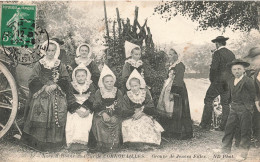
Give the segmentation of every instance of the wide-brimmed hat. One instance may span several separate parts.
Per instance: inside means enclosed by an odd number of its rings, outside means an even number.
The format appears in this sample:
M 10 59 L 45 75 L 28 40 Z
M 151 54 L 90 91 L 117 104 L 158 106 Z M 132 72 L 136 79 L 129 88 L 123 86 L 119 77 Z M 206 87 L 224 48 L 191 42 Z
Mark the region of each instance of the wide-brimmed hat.
M 64 43 L 65 42 L 57 38 L 52 38 L 50 39 L 56 41 L 59 45 L 63 45 Z
M 226 40 L 230 39 L 228 37 L 220 36 L 219 36 L 212 40 L 213 43 L 226 41 Z
M 244 57 L 247 58 L 253 58 L 259 55 L 260 55 L 260 47 L 254 47 L 250 49 L 248 55 Z
M 226 65 L 230 68 L 234 65 L 243 65 L 245 67 L 249 67 L 250 65 L 251 64 L 240 59 L 234 59 L 234 60 Z

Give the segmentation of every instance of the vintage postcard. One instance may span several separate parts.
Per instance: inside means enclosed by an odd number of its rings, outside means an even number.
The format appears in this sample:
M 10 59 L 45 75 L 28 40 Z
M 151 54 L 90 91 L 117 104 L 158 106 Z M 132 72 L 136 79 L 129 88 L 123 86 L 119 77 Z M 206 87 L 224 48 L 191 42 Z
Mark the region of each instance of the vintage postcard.
M 260 1 L 215 1 L 117 0 L 26 0 L 0 1 L 0 142 L 0 162 L 11 161 L 17 162 L 30 161 L 179 161 L 260 161 L 260 32 Z

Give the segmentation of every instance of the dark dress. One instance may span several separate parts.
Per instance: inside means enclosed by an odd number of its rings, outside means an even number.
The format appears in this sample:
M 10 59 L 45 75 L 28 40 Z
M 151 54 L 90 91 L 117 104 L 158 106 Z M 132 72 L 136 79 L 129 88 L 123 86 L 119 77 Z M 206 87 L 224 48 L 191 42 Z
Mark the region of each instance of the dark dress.
M 163 129 L 157 121 L 150 116 L 155 116 L 155 110 L 154 106 L 153 101 L 150 96 L 146 89 L 140 89 L 139 97 L 138 98 L 134 98 L 134 94 L 130 91 L 126 92 L 128 93 L 124 95 L 124 98 L 126 106 L 125 105 L 126 110 L 124 112 L 123 110 L 124 119 L 125 119 L 122 123 L 122 128 L 123 142 L 128 144 L 128 146 L 136 147 L 140 148 L 142 145 L 147 144 L 153 144 L 160 145 L 161 141 L 161 133 Z M 143 107 L 143 114 L 139 119 L 135 120 L 133 120 L 132 116 L 134 115 L 135 111 L 136 108 L 140 108 Z
M 193 130 L 191 117 L 190 112 L 189 102 L 188 95 L 186 87 L 184 80 L 184 76 L 185 68 L 184 64 L 181 62 L 177 64 L 176 65 L 173 69 L 175 73 L 175 77 L 174 79 L 169 86 L 170 86 L 168 90 L 167 89 L 167 85 L 164 85 L 166 88 L 162 90 L 158 104 L 157 108 L 156 109 L 160 117 L 160 123 L 163 127 L 165 131 L 166 136 L 173 137 L 180 139 L 185 139 L 194 137 L 193 136 Z M 173 103 L 175 104 L 170 104 L 169 93 L 167 96 L 167 91 L 174 96 Z M 168 107 L 165 106 L 168 105 Z
M 74 107 L 75 98 L 71 92 L 71 86 L 68 73 L 64 64 L 60 63 L 60 61 L 56 61 L 57 65 L 50 69 L 45 67 L 40 61 L 35 64 L 31 77 L 29 79 L 29 103 L 25 110 L 25 114 L 24 119 L 25 120 L 22 138 L 22 141 L 27 145 L 41 151 L 50 151 L 55 150 L 59 148 L 64 144 L 66 116 L 67 116 L 67 107 L 70 106 Z M 45 87 L 54 83 L 53 75 L 59 73 L 58 81 L 56 83 L 57 87 L 49 96 L 45 91 Z
M 120 90 L 116 90 L 116 93 L 114 98 L 103 98 L 101 93 L 102 93 L 100 89 L 96 91 L 95 98 L 95 99 L 93 107 L 94 115 L 93 119 L 92 130 L 97 142 L 97 149 L 101 151 L 106 151 L 116 149 L 120 146 L 121 131 L 122 111 L 124 105 L 124 101 L 123 96 Z M 114 117 L 116 119 L 114 123 L 110 121 L 106 122 L 103 120 L 102 114 L 103 112 L 107 113 L 110 117 Z M 114 109 L 111 109 L 105 108 L 112 105 L 114 105 Z

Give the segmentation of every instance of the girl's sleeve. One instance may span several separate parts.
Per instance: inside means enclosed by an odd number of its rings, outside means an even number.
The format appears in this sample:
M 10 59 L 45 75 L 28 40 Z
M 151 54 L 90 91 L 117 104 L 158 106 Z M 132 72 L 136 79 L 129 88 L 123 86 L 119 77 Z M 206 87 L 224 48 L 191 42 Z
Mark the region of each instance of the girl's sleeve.
M 92 83 L 89 88 L 90 92 L 90 96 L 89 97 L 82 105 L 82 107 L 86 108 L 84 109 L 88 109 L 92 111 L 93 111 L 93 104 L 95 100 L 95 93 L 96 91 L 94 86 L 93 85 Z
M 40 78 L 40 73 L 41 69 L 40 64 L 41 63 L 37 62 L 34 67 L 32 71 L 32 73 L 28 81 L 29 83 L 29 89 L 32 94 L 36 93 L 37 92 L 41 89 L 43 88 L 44 84 Z
M 97 65 L 92 61 L 93 62 L 91 62 L 89 67 L 91 68 L 89 69 L 92 75 L 91 78 L 94 84 L 97 85 L 98 85 L 99 78 L 100 76 L 100 72 Z
M 95 94 L 95 98 L 92 109 L 91 110 L 96 113 L 100 113 L 105 110 L 107 109 L 105 107 L 102 103 L 102 97 L 100 91 L 101 90 L 97 90 Z
M 117 103 L 115 107 L 115 115 L 121 117 L 123 117 L 123 110 L 125 109 L 124 105 L 125 107 L 124 98 L 122 92 L 119 90 L 117 90 Z
M 122 73 L 123 83 L 124 85 L 123 85 L 125 88 L 125 83 L 127 82 L 128 77 L 129 77 L 131 72 L 130 71 L 130 67 L 128 63 L 125 63 L 123 67 Z
M 148 92 L 146 95 L 146 97 L 144 103 L 144 108 L 143 112 L 148 115 L 151 115 L 149 116 L 155 115 L 155 107 L 152 99 L 150 95 L 149 94 Z M 149 91 L 148 88 L 147 91 Z
M 59 63 L 61 64 L 59 68 L 60 68 L 59 72 L 61 73 L 59 74 L 60 76 L 58 81 L 57 84 L 62 90 L 64 92 L 68 95 L 72 95 L 68 93 L 72 93 L 71 89 L 72 89 L 70 81 L 70 78 L 67 70 L 64 64 L 63 63 Z
M 126 93 L 123 97 L 124 101 L 124 106 L 122 110 L 122 117 L 125 118 L 132 116 L 134 114 L 134 110 L 131 106 L 130 108 L 130 100 L 127 95 Z
M 60 77 L 57 83 L 57 84 L 66 95 L 68 106 L 68 111 L 72 113 L 73 113 L 79 108 L 80 108 L 81 105 L 76 102 L 76 99 L 74 95 L 73 94 L 73 90 L 70 80 L 68 72 L 64 64 L 62 63 L 61 62 L 60 69 Z
M 171 90 L 171 93 L 175 93 L 181 95 L 183 90 L 183 83 L 184 77 L 185 67 L 183 63 L 179 63 L 181 64 L 176 65 L 175 72 L 175 76 Z

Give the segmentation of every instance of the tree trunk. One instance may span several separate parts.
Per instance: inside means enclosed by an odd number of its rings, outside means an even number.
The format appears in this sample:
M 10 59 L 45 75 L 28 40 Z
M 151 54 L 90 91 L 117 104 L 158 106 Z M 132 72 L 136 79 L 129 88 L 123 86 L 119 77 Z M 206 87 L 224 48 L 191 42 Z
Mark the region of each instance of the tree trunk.
M 105 21 L 106 29 L 107 37 L 106 42 L 108 42 L 109 38 L 109 30 L 108 25 L 107 16 L 106 5 L 105 0 L 104 1 L 104 11 Z
M 119 38 L 121 38 L 121 21 L 120 17 L 119 10 L 120 9 L 116 8 L 117 18 L 118 26 L 118 30 Z

